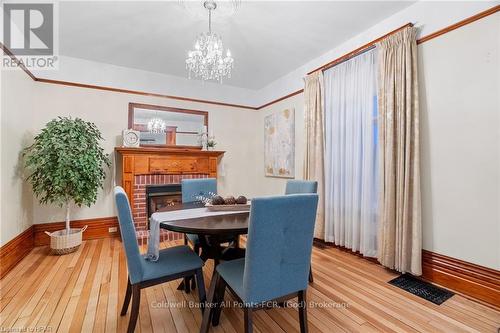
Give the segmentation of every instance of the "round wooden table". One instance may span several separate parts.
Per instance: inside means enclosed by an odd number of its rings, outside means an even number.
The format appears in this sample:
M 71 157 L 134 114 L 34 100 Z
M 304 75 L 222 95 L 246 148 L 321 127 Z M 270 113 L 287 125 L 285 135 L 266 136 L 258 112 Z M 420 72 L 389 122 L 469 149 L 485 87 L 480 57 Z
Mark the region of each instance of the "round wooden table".
M 221 260 L 229 260 L 244 257 L 244 249 L 239 249 L 239 236 L 248 232 L 249 212 L 236 212 L 233 214 L 219 215 L 185 219 L 173 221 L 161 222 L 160 227 L 167 230 L 187 234 L 197 234 L 199 239 L 201 251 L 200 258 L 204 261 L 210 259 L 214 259 L 214 268 L 219 264 Z M 196 202 L 194 203 L 179 204 L 162 208 L 158 212 L 165 212 L 177 210 L 200 208 L 204 207 L 203 203 Z M 189 293 L 189 281 L 185 280 L 178 286 L 178 290 L 184 290 Z M 221 244 L 233 241 L 234 245 L 231 247 L 223 247 Z M 193 287 L 195 287 L 193 278 Z
M 247 234 L 248 230 L 249 212 L 235 212 L 234 214 L 218 215 L 186 219 L 159 223 L 161 228 L 172 231 L 187 234 L 198 234 L 202 251 L 200 256 L 203 260 L 214 259 L 215 265 L 218 265 L 219 261 L 224 259 L 229 256 L 234 256 L 233 248 L 222 248 L 221 244 L 238 238 L 239 235 Z M 164 212 L 178 210 L 199 208 L 203 207 L 204 203 L 186 203 L 162 208 L 159 212 Z

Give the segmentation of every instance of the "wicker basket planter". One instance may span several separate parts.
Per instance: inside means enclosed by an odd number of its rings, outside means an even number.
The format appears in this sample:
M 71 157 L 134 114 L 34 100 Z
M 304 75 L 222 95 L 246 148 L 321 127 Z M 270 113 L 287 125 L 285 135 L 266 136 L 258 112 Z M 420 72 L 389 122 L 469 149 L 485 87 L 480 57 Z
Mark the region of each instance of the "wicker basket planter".
M 52 253 L 59 255 L 64 255 L 76 251 L 82 243 L 82 236 L 83 232 L 87 229 L 87 225 L 80 229 L 71 228 L 68 234 L 67 230 L 59 230 L 51 233 L 46 231 L 45 232 L 50 238 L 50 246 Z

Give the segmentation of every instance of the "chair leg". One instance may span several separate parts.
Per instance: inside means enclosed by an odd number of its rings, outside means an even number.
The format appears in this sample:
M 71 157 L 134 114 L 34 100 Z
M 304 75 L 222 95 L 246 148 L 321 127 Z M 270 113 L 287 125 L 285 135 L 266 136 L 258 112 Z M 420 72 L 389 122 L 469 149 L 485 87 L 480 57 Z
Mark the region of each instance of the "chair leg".
M 120 315 L 123 316 L 125 315 L 128 309 L 128 308 L 132 294 L 132 288 L 130 282 L 130 281 L 128 278 L 126 291 L 125 295 L 124 300 L 121 311 Z
M 196 282 L 196 277 L 194 276 L 192 277 L 191 278 L 191 289 L 194 290 L 195 290 L 197 285 Z
M 310 267 L 309 276 L 308 281 L 309 279 L 309 283 L 313 283 L 314 282 L 312 270 L 312 264 Z
M 135 330 L 139 312 L 140 298 L 140 286 L 137 284 L 133 285 L 132 286 L 132 305 L 131 312 L 127 333 L 133 333 Z
M 237 235 L 235 239 L 234 247 L 236 248 L 240 248 L 240 235 Z
M 243 309 L 244 313 L 244 332 L 247 333 L 251 333 L 253 332 L 252 313 L 252 308 L 248 307 L 246 307 Z
M 200 256 L 200 244 L 194 244 L 193 249 L 194 252 L 199 256 Z M 192 290 L 196 289 L 196 280 L 197 279 L 193 278 L 191 280 L 191 288 Z
M 299 308 L 299 312 L 300 332 L 303 333 L 307 333 L 308 331 L 307 311 L 306 290 L 301 290 L 303 291 L 299 291 L 298 296 Z
M 198 287 L 198 295 L 199 297 L 200 307 L 203 315 L 206 299 L 206 294 L 204 282 L 203 277 L 203 273 L 202 269 L 198 269 L 196 273 L 196 279 Z M 195 281 L 193 278 L 193 282 Z
M 214 271 L 210 285 L 205 310 L 203 314 L 203 317 L 202 322 L 200 328 L 200 333 L 206 333 L 208 332 L 211 321 L 212 311 L 215 296 L 215 292 L 218 281 L 220 278 L 219 274 L 215 271 Z
M 220 317 L 222 310 L 224 299 L 224 297 L 226 286 L 224 279 L 220 278 L 216 287 L 215 296 L 215 301 L 212 317 L 212 326 L 217 326 L 219 323 Z

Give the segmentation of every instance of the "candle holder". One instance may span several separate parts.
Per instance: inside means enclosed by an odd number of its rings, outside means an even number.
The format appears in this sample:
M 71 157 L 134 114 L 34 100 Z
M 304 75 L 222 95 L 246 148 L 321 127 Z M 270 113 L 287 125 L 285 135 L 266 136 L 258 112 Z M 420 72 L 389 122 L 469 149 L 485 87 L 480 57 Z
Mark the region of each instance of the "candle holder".
M 208 133 L 205 131 L 198 133 L 199 140 L 198 140 L 201 146 L 202 146 L 202 150 L 208 150 Z

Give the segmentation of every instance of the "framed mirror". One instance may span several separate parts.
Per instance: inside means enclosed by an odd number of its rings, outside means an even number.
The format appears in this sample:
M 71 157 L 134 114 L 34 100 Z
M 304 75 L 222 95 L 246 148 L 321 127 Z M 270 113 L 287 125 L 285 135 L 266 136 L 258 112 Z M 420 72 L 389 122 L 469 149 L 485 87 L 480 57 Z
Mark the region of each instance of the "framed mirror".
M 140 132 L 140 146 L 152 146 L 186 148 L 201 149 L 200 134 L 203 132 L 208 133 L 208 112 L 204 111 L 200 111 L 137 103 L 129 103 L 129 115 L 128 123 L 129 129 L 133 129 Z

